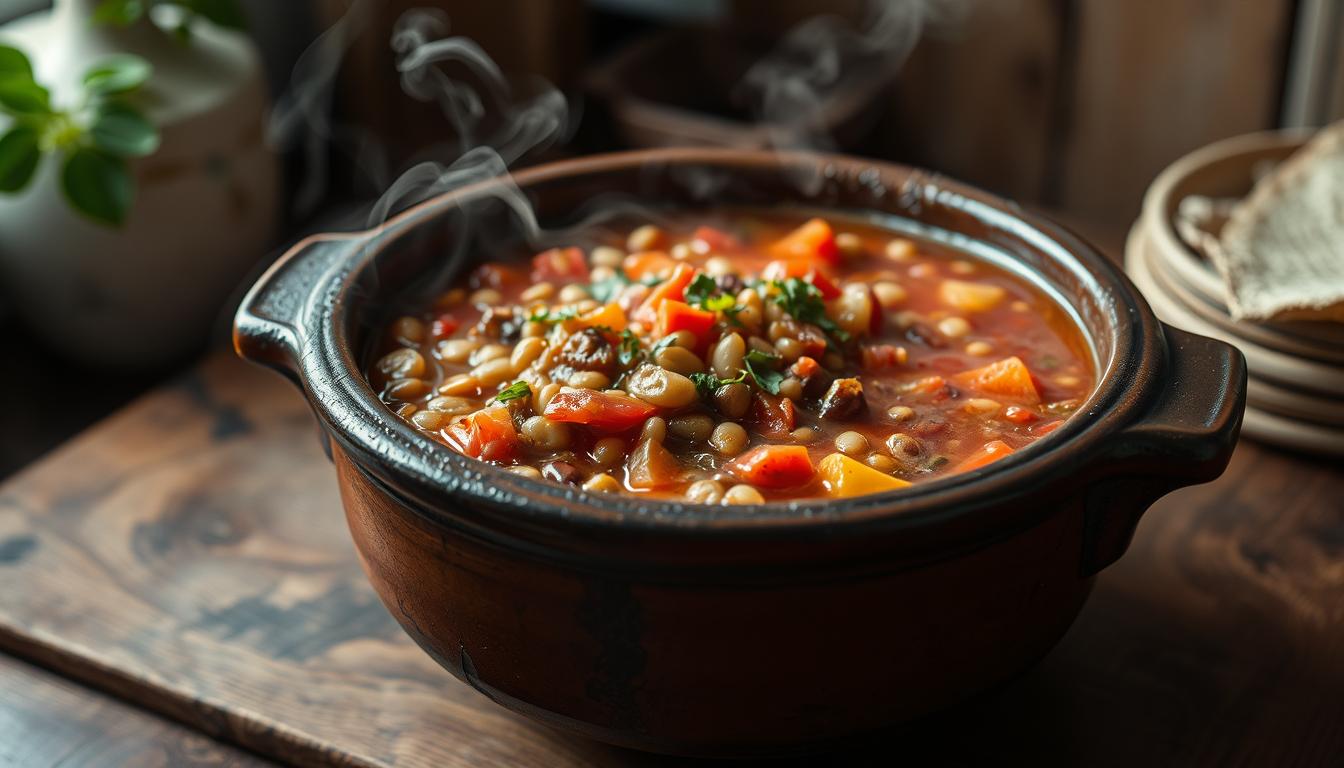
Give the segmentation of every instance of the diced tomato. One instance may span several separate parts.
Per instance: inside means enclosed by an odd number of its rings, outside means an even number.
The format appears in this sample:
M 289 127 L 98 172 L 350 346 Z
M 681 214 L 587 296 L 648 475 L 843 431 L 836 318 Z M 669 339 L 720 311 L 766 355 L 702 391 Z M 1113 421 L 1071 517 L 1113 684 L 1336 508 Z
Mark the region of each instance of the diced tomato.
M 691 265 L 679 262 L 670 277 L 666 280 L 653 287 L 648 296 L 635 312 L 634 319 L 642 323 L 647 327 L 651 327 L 656 323 L 658 315 L 658 309 L 665 300 L 684 300 L 684 289 L 689 285 L 693 278 L 696 270 Z
M 767 280 L 783 281 L 789 278 L 800 278 L 816 287 L 824 300 L 830 300 L 840 295 L 840 290 L 827 276 L 808 261 L 798 260 L 776 260 L 768 263 L 762 272 L 762 279 Z
M 465 455 L 489 461 L 499 461 L 511 457 L 519 441 L 509 410 L 501 405 L 478 411 L 449 426 L 444 433 L 454 448 Z
M 753 397 L 752 418 L 759 432 L 767 437 L 783 438 L 794 430 L 796 422 L 796 411 L 793 403 L 790 399 L 762 392 L 756 392 Z
M 1012 405 L 1004 410 L 1004 417 L 1011 422 L 1018 424 L 1029 424 L 1038 420 L 1040 416 L 1030 409 L 1019 405 Z
M 900 366 L 905 356 L 896 346 L 889 344 L 876 344 L 874 345 L 866 345 L 861 348 L 861 361 L 865 370 L 876 370 Z
M 799 445 L 762 445 L 747 452 L 728 464 L 726 470 L 735 477 L 758 487 L 777 489 L 795 487 L 810 481 L 816 473 L 806 446 Z
M 709 226 L 700 226 L 693 233 L 692 240 L 704 244 L 704 253 L 725 253 L 741 250 L 742 243 L 730 234 Z
M 554 248 L 538 254 L 533 258 L 531 276 L 533 282 L 549 282 L 555 284 L 586 283 L 589 281 L 589 271 L 586 259 L 582 250 L 576 247 Z
M 943 377 L 935 375 L 923 378 L 903 385 L 902 390 L 911 394 L 922 394 L 929 395 L 934 394 L 945 388 L 946 382 Z
M 805 380 L 816 374 L 821 368 L 818 362 L 811 357 L 805 355 L 798 358 L 790 369 L 793 375 L 801 379 Z
M 1035 426 L 1032 430 L 1033 433 L 1039 436 L 1043 436 L 1051 433 L 1063 425 L 1064 421 L 1063 420 L 1059 420 Z
M 460 323 L 456 318 L 449 314 L 442 314 L 431 323 L 431 334 L 434 339 L 441 339 L 449 337 L 460 327 Z
M 999 440 L 991 440 L 955 467 L 954 472 L 965 472 L 980 468 L 1005 457 L 1014 451 L 1011 447 Z
M 818 259 L 827 264 L 835 266 L 840 263 L 839 252 L 831 227 L 824 219 L 813 218 L 771 245 L 768 250 L 772 258 L 788 260 L 805 259 Z
M 1040 395 L 1025 364 L 1018 357 L 1013 356 L 977 369 L 968 370 L 950 377 L 957 385 L 983 393 L 1017 400 L 1024 403 L 1034 405 L 1040 403 Z
M 618 303 L 612 303 L 606 304 L 576 318 L 580 325 L 590 328 L 603 327 L 617 333 L 626 329 L 627 321 L 625 312 Z
M 680 330 L 687 330 L 696 335 L 698 349 L 703 350 L 708 345 L 715 320 L 715 313 L 697 308 L 680 301 L 668 299 L 662 302 L 658 309 L 656 334 L 660 339 Z
M 647 251 L 631 254 L 622 261 L 622 268 L 627 277 L 634 281 L 642 281 L 649 276 L 658 276 L 672 271 L 679 263 L 662 251 Z
M 561 391 L 550 400 L 544 410 L 543 415 L 552 421 L 581 424 L 598 431 L 617 432 L 637 426 L 656 413 L 656 407 L 632 397 L 585 389 Z

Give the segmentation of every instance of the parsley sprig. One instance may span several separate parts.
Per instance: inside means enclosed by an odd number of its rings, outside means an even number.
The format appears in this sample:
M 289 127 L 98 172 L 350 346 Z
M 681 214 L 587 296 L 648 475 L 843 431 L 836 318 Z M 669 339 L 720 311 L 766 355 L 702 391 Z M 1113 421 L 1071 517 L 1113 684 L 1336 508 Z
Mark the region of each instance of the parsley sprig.
M 707 372 L 701 372 L 691 373 L 689 377 L 695 385 L 702 398 L 710 397 L 720 387 L 725 385 L 743 382 L 748 374 L 747 370 L 741 370 L 738 376 L 732 379 L 720 378 L 715 374 Z
M 783 280 L 772 280 L 768 283 L 778 291 L 771 296 L 772 300 L 798 321 L 815 325 L 828 335 L 842 344 L 850 339 L 850 334 L 841 328 L 826 314 L 824 301 L 820 290 L 812 284 L 800 278 L 792 277 Z
M 717 283 L 713 278 L 703 273 L 699 273 L 683 291 L 688 303 L 708 311 L 722 313 L 735 324 L 740 325 L 735 316 L 745 308 L 738 305 L 734 296 L 721 292 Z
M 783 373 L 775 369 L 775 365 L 780 359 L 777 355 L 769 354 L 757 349 L 752 349 L 744 356 L 744 362 L 748 373 L 761 389 L 771 394 L 779 394 L 780 385 L 785 378 Z
M 527 382 L 520 380 L 514 382 L 500 391 L 494 396 L 493 401 L 497 403 L 507 402 L 513 400 L 531 396 L 532 394 L 530 387 Z

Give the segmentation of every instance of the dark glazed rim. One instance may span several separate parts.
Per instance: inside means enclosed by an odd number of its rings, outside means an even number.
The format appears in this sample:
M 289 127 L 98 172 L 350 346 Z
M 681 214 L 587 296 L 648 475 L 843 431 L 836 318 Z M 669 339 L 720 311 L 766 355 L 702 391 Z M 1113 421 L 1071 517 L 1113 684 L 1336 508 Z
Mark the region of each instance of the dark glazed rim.
M 715 535 L 810 534 L 825 526 L 829 535 L 913 529 L 958 522 L 986 532 L 1024 521 L 972 519 L 975 511 L 1038 492 L 1083 471 L 1104 455 L 1105 440 L 1136 420 L 1156 392 L 1155 376 L 1165 355 L 1164 337 L 1147 304 L 1118 269 L 1075 235 L 1000 198 L 943 177 L 895 165 L 831 155 L 761 152 L 696 148 L 628 152 L 557 162 L 515 173 L 512 180 L 523 190 L 540 183 L 651 166 L 707 166 L 728 169 L 817 169 L 828 180 L 884 189 L 902 204 L 888 203 L 887 212 L 934 202 L 955 208 L 1037 248 L 1072 269 L 1104 310 L 1093 326 L 1112 329 L 1112 355 L 1099 362 L 1098 386 L 1078 412 L 1054 433 L 985 469 L 955 475 L 893 492 L 849 499 L 773 502 L 753 507 L 707 506 L 613 494 L 598 494 L 523 477 L 461 455 L 415 431 L 377 399 L 347 341 L 348 311 L 360 271 L 372 264 L 373 254 L 412 228 L 501 184 L 499 179 L 474 184 L 429 200 L 368 232 L 334 238 L 347 252 L 313 284 L 299 336 L 319 346 L 301 349 L 299 367 L 312 404 L 329 429 L 365 470 L 432 520 L 446 524 L 467 519 L 493 527 L 510 524 L 660 531 Z M 1094 328 L 1083 328 L 1090 340 L 1095 338 Z

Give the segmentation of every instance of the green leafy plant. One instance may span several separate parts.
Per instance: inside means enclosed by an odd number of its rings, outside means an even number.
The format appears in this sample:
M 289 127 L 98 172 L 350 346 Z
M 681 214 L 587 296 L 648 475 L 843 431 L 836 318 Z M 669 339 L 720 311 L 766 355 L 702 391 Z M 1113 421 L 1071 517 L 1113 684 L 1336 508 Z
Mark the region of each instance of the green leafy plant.
M 180 40 L 187 43 L 191 39 L 193 27 L 196 21 L 203 18 L 221 27 L 239 30 L 247 28 L 245 15 L 237 0 L 105 0 L 94 10 L 93 19 L 94 23 L 118 26 L 127 26 L 138 21 L 147 15 L 154 6 L 158 5 L 176 8 L 179 12 L 173 30 Z
M 134 183 L 126 160 L 155 153 L 161 140 L 155 126 L 123 98 L 143 85 L 153 73 L 147 61 L 131 55 L 117 55 L 100 60 L 83 76 L 83 100 L 75 109 L 58 109 L 52 105 L 49 90 L 37 83 L 28 57 L 16 48 L 0 45 L 0 112 L 12 118 L 11 126 L 0 137 L 0 193 L 22 192 L 31 181 L 44 154 L 61 157 L 61 190 L 73 208 L 98 223 L 121 227 L 134 200 Z

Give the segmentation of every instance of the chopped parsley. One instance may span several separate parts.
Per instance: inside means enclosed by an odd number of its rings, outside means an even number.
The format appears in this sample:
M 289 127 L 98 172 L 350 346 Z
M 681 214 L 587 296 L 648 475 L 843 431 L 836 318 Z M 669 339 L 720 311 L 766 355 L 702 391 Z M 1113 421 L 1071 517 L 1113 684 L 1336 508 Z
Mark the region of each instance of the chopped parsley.
M 593 299 L 604 304 L 615 300 L 623 289 L 633 283 L 621 269 L 616 269 L 611 276 L 601 280 L 592 282 L 588 287 L 589 292 Z
M 805 280 L 794 276 L 781 281 L 773 280 L 769 283 L 779 291 L 772 296 L 773 301 L 798 321 L 815 325 L 828 335 L 842 343 L 849 340 L 850 334 L 837 326 L 834 321 L 826 315 L 824 302 L 820 289 Z
M 500 403 L 531 396 L 532 392 L 527 382 L 519 380 L 511 384 L 497 393 L 493 399 L 495 402 Z
M 627 328 L 620 333 L 620 343 L 618 349 L 618 360 L 624 366 L 630 366 L 642 357 L 642 343 L 638 336 Z
M 745 355 L 744 360 L 748 372 L 759 387 L 770 394 L 779 394 L 780 385 L 785 378 L 784 374 L 774 368 L 774 364 L 780 359 L 777 355 L 769 354 L 753 348 Z
M 701 397 L 710 397 L 720 386 L 743 382 L 748 373 L 743 369 L 735 379 L 723 379 L 712 373 L 702 372 L 692 373 L 689 377 L 695 385 Z
M 703 273 L 699 273 L 683 291 L 688 304 L 713 312 L 721 312 L 730 320 L 739 325 L 736 316 L 744 308 L 737 305 L 735 297 L 721 292 L 717 283 L 714 279 Z
M 576 309 L 570 308 L 554 311 L 543 309 L 535 312 L 527 319 L 532 322 L 551 324 L 560 322 L 578 317 L 579 313 Z

